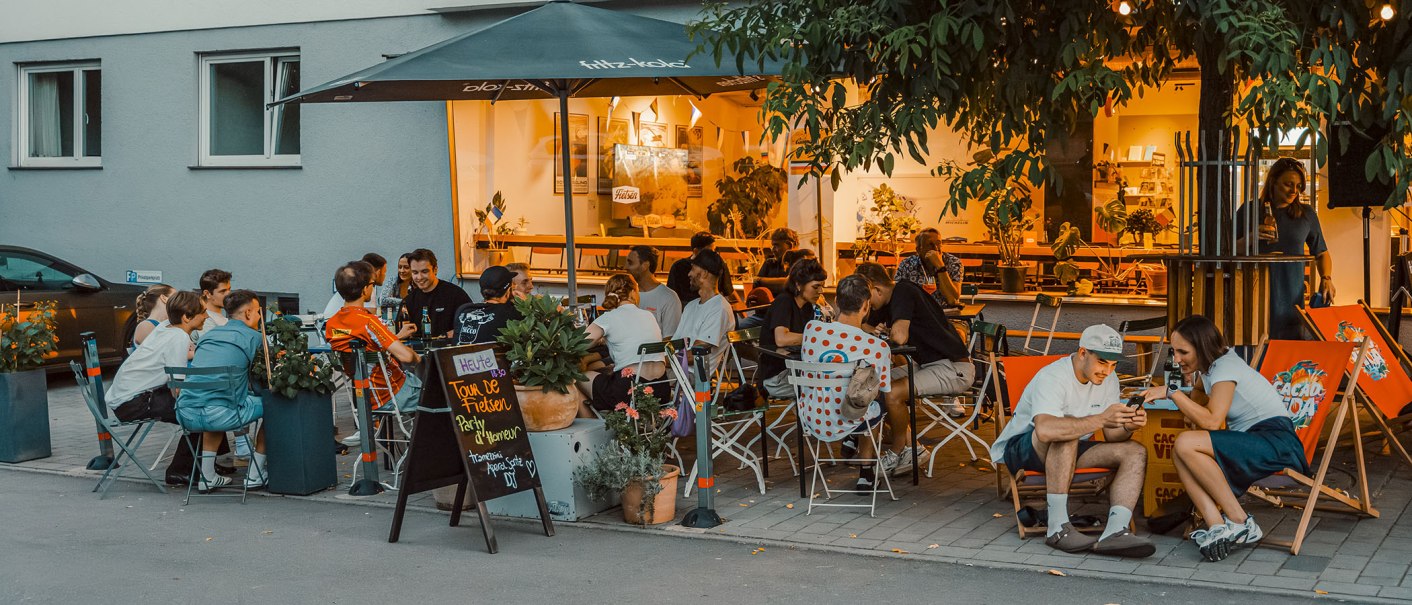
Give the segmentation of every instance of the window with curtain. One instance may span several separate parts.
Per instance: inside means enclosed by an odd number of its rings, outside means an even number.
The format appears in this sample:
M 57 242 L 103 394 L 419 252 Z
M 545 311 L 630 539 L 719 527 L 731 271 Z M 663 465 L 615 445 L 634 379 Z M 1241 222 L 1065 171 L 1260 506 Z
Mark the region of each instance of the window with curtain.
M 100 165 L 101 151 L 101 72 L 97 63 L 86 62 L 73 64 L 51 64 L 20 67 L 19 152 L 20 166 L 53 167 L 87 167 Z
M 297 166 L 299 162 L 299 105 L 269 107 L 270 102 L 299 91 L 299 56 L 282 52 L 229 55 L 205 55 L 201 61 L 201 166 Z

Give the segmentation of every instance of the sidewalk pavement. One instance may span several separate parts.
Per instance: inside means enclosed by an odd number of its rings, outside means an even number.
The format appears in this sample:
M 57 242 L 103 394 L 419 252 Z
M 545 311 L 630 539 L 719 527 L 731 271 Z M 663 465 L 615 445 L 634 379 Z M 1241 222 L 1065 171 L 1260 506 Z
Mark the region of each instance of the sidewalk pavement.
M 1381 518 L 1362 518 L 1336 513 L 1318 512 L 1299 557 L 1273 547 L 1240 550 L 1222 562 L 1203 562 L 1194 545 L 1174 536 L 1152 536 L 1158 552 L 1145 560 L 1067 554 L 1048 548 L 1041 539 L 1022 540 L 1017 536 L 1009 500 L 997 498 L 995 473 L 984 458 L 972 462 L 964 446 L 952 440 L 938 455 L 935 478 L 922 477 L 920 486 L 911 486 L 910 475 L 893 479 L 897 501 L 879 500 L 876 517 L 869 517 L 864 509 L 823 509 L 806 516 L 807 500 L 799 498 L 797 481 L 783 458 L 772 462 L 765 496 L 758 493 L 753 475 L 733 468 L 726 457 L 718 459 L 716 508 L 727 523 L 710 530 L 689 529 L 673 524 L 644 529 L 625 524 L 616 508 L 577 523 L 601 528 L 719 539 L 949 563 L 1184 585 L 1221 586 L 1241 590 L 1303 595 L 1316 594 L 1351 601 L 1412 600 L 1412 472 L 1388 456 L 1374 453 L 1369 458 L 1370 493 Z M 18 464 L 0 464 L 0 468 L 96 477 L 97 473 L 83 468 L 97 450 L 92 421 L 75 386 L 57 378 L 50 379 L 49 399 L 53 456 Z M 397 499 L 394 491 L 370 497 L 353 497 L 346 494 L 357 450 L 338 458 L 340 486 L 307 498 L 391 508 Z M 1243 502 L 1271 537 L 1291 535 L 1300 511 L 1292 508 L 1278 509 L 1246 498 Z M 1330 484 L 1353 491 L 1352 452 L 1344 448 L 1331 469 Z M 352 431 L 353 424 L 346 393 L 335 394 L 336 424 L 344 435 Z M 152 459 L 173 431 L 159 425 L 148 438 L 142 453 Z M 857 475 L 852 467 L 839 466 L 825 471 L 832 485 L 849 488 Z M 410 497 L 412 509 L 435 510 L 429 492 Z M 1106 515 L 1106 503 L 1094 503 L 1075 509 L 1074 514 Z M 112 487 L 111 493 L 154 489 L 129 481 Z M 678 516 L 696 506 L 696 498 L 677 495 Z M 838 498 L 862 500 L 851 494 Z M 683 445 L 684 456 L 693 452 Z

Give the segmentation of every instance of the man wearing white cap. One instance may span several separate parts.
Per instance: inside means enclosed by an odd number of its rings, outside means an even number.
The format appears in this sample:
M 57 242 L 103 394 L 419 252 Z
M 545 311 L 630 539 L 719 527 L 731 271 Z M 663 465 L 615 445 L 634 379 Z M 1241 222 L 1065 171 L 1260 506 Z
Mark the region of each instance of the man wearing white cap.
M 1025 470 L 1045 473 L 1048 510 L 1046 545 L 1071 553 L 1087 551 L 1126 557 L 1147 557 L 1156 551 L 1151 542 L 1128 531 L 1135 504 L 1143 489 L 1147 453 L 1143 446 L 1129 440 L 1133 432 L 1146 424 L 1146 415 L 1141 407 L 1129 407 L 1120 402 L 1119 380 L 1114 368 L 1122 356 L 1122 337 L 1112 328 L 1103 324 L 1088 327 L 1081 335 L 1077 352 L 1042 368 L 1024 389 L 1013 416 L 991 448 L 992 461 L 1005 464 L 1012 473 Z M 1068 493 L 1076 468 L 1113 468 L 1113 475 L 1109 487 L 1110 510 L 1104 532 L 1097 540 L 1080 533 L 1069 523 Z M 1102 429 L 1104 441 L 1092 441 L 1092 435 Z

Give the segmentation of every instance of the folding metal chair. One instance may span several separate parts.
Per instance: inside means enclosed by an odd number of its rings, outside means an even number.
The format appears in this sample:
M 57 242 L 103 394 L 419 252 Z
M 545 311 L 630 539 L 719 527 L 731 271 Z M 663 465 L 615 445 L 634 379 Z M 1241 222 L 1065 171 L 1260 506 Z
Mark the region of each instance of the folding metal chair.
M 887 473 L 883 471 L 881 464 L 882 422 L 875 422 L 864 430 L 874 453 L 871 458 L 835 456 L 828 444 L 820 439 L 801 420 L 801 433 L 807 448 L 813 457 L 808 504 L 806 515 L 812 514 L 813 507 L 868 508 L 870 516 L 875 516 L 876 497 L 885 490 L 892 501 L 898 500 L 893 490 Z M 854 363 L 822 363 L 786 360 L 789 383 L 794 387 L 796 400 L 802 399 L 805 389 L 817 389 L 826 391 L 845 392 L 855 367 Z M 832 489 L 823 473 L 824 462 L 835 464 L 839 462 L 872 466 L 874 479 L 873 489 L 864 491 L 853 489 Z M 851 504 L 830 502 L 838 492 L 870 495 L 867 503 Z M 820 484 L 825 501 L 816 503 L 820 493 Z
M 124 423 L 112 417 L 106 417 L 98 406 L 99 399 L 93 390 L 96 386 L 85 373 L 83 367 L 76 362 L 71 361 L 70 366 L 74 374 L 80 391 L 90 412 L 96 421 L 110 437 L 111 441 L 118 446 L 118 451 L 92 491 L 100 492 L 100 500 L 104 498 L 109 488 L 121 477 L 123 470 L 130 466 L 122 463 L 124 457 L 139 469 L 163 494 L 167 493 L 164 483 L 153 476 L 147 466 L 137 456 L 137 452 L 150 431 L 158 421 L 154 419 L 142 419 Z M 125 439 L 120 438 L 119 429 L 132 429 Z
M 633 389 L 649 386 L 655 390 L 661 388 L 667 391 L 662 399 L 666 404 L 674 407 L 679 397 L 690 396 L 680 390 L 680 384 L 671 368 L 675 365 L 678 352 L 683 350 L 685 343 L 683 339 L 641 344 L 638 350 L 639 356 L 646 355 L 662 354 L 668 368 L 667 373 L 657 380 L 646 381 L 641 378 L 641 361 L 633 377 Z M 669 452 L 675 460 L 679 468 L 684 469 L 685 465 L 677 447 L 678 439 L 673 438 Z M 601 418 L 601 412 L 593 407 L 593 412 Z M 670 424 L 666 424 L 662 430 L 670 430 Z
M 711 449 L 713 459 L 724 453 L 736 458 L 744 468 L 748 468 L 755 474 L 761 495 L 765 494 L 765 484 L 761 458 L 751 450 L 745 436 L 751 427 L 762 420 L 766 408 L 762 406 L 742 411 L 723 410 L 719 404 L 721 393 L 729 388 L 730 383 L 725 380 L 727 360 L 735 351 L 729 347 L 724 358 L 712 370 L 712 392 L 699 413 L 710 413 Z M 679 382 L 678 389 L 684 393 L 694 393 L 694 386 L 688 369 L 681 364 L 671 363 L 669 367 Z M 689 497 L 697 475 L 697 467 L 693 464 L 683 495 Z
M 168 386 L 174 394 L 184 389 L 194 389 L 224 391 L 233 398 L 243 397 L 248 393 L 240 392 L 242 382 L 240 378 L 242 374 L 249 371 L 245 366 L 230 366 L 201 368 L 171 366 L 163 368 L 168 377 Z M 200 471 L 201 452 L 193 445 L 193 437 L 200 441 L 201 431 L 193 431 L 180 423 L 181 399 L 179 395 L 176 406 L 178 411 L 177 418 L 182 430 L 182 443 L 191 451 L 193 462 L 183 505 L 188 505 L 193 496 L 192 491 L 196 488 Z M 208 493 L 198 493 L 196 497 L 230 497 L 239 496 L 243 505 L 249 490 L 242 479 L 239 493 L 217 493 L 215 489 Z M 247 479 L 252 471 L 260 473 L 265 469 L 260 469 L 253 455 L 246 473 Z
M 1061 312 L 1063 301 L 1063 297 L 1041 294 L 1036 295 L 1034 309 L 1022 348 L 1024 354 L 1037 355 L 1048 355 L 1049 351 Z M 1045 336 L 1043 349 L 1031 348 L 1031 341 L 1035 334 L 1036 329 L 1045 330 L 1044 326 L 1038 325 L 1041 310 L 1047 308 L 1052 309 L 1052 315 Z
M 954 397 L 964 409 L 969 408 L 970 414 L 963 419 L 952 418 L 940 403 L 940 397 L 919 397 L 919 409 L 927 416 L 929 423 L 917 433 L 919 439 L 935 428 L 948 429 L 947 435 L 932 448 L 934 452 L 953 439 L 959 438 L 966 447 L 973 462 L 980 460 L 972 444 L 980 445 L 982 453 L 988 452 L 990 444 L 970 430 L 970 426 L 978 426 L 982 411 L 986 407 L 988 388 L 995 378 L 996 359 L 1004 352 L 1007 331 L 1002 325 L 976 321 L 972 324 L 969 348 L 972 357 L 981 367 L 981 381 L 965 393 Z M 935 461 L 938 457 L 935 453 L 928 460 L 927 477 L 933 477 Z
M 409 453 L 414 421 L 414 417 L 401 411 L 396 402 L 396 394 L 388 387 L 378 388 L 369 381 L 369 389 L 375 395 L 380 392 L 386 396 L 386 403 L 370 411 L 374 424 L 371 434 L 375 448 L 382 451 L 384 458 L 384 469 L 390 471 L 391 481 L 381 481 L 382 486 L 390 491 L 399 489 L 402 470 Z M 382 372 L 384 376 L 388 376 L 387 357 L 385 351 L 364 351 L 366 363 L 374 365 Z M 362 464 L 355 464 L 350 485 L 357 482 Z

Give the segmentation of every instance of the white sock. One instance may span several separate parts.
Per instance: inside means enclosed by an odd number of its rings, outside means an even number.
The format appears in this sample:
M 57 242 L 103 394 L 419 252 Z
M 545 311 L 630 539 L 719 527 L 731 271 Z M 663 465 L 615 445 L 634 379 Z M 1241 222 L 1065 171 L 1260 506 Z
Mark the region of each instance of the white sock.
M 1048 508 L 1047 517 L 1047 528 L 1046 537 L 1054 535 L 1060 532 L 1064 524 L 1069 523 L 1068 504 L 1068 494 L 1046 494 L 1046 500 Z
M 1111 507 L 1104 530 L 1099 539 L 1103 539 L 1127 529 L 1131 523 L 1133 511 L 1126 507 L 1116 505 Z
M 250 476 L 263 478 L 263 477 L 267 476 L 266 455 L 263 453 L 257 451 L 252 453 L 253 459 L 252 463 L 256 471 Z
M 208 482 L 215 481 L 217 476 L 216 465 L 217 452 L 203 450 L 200 457 L 201 471 L 203 476 Z

